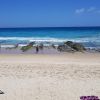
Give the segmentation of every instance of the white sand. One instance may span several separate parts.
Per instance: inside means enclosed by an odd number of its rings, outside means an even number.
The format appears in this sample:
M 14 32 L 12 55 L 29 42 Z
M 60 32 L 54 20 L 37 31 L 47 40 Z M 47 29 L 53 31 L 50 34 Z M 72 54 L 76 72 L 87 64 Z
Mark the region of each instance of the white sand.
M 80 100 L 80 96 L 87 95 L 95 95 L 100 96 L 100 54 L 94 54 L 84 53 L 86 54 L 78 53 L 73 54 L 67 53 L 69 54 L 57 55 L 9 55 L 0 55 L 0 90 L 1 90 L 6 94 L 0 94 L 0 100 Z

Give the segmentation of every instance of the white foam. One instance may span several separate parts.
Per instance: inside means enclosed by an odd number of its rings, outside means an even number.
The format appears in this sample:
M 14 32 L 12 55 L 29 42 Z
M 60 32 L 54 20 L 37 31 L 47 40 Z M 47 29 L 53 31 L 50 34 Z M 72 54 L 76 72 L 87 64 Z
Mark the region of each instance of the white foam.
M 17 41 L 23 41 L 36 42 L 63 42 L 67 41 L 80 42 L 100 42 L 100 37 L 96 37 L 82 38 L 75 38 L 71 39 L 65 38 L 58 38 L 44 37 L 46 38 L 38 37 L 0 37 L 1 42 L 4 41 L 10 40 Z
M 13 45 L 1 45 L 0 47 L 5 48 L 9 47 L 10 48 L 16 47 Z

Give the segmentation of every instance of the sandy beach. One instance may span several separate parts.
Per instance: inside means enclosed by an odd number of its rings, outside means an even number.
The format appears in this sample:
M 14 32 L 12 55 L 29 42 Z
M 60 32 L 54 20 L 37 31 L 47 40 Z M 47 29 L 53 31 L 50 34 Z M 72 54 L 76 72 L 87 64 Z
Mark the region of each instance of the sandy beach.
M 0 90 L 4 92 L 4 94 L 0 94 L 0 100 L 80 100 L 80 96 L 84 96 L 93 95 L 100 96 L 100 54 L 98 53 L 67 53 L 63 54 L 15 54 L 1 54 L 0 57 Z

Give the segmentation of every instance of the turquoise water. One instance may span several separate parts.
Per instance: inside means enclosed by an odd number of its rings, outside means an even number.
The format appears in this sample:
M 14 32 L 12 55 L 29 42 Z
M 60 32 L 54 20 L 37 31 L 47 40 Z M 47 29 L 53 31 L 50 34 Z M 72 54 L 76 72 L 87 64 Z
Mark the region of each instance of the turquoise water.
M 71 41 L 83 43 L 85 46 L 90 47 L 100 47 L 100 27 L 65 27 L 61 28 L 60 27 L 56 28 L 0 28 L 0 43 L 3 44 L 15 44 L 19 43 L 20 44 L 24 44 L 34 41 L 38 43 L 42 42 L 45 43 L 49 42 L 52 43 L 56 44 L 57 43 L 62 43 L 66 41 Z

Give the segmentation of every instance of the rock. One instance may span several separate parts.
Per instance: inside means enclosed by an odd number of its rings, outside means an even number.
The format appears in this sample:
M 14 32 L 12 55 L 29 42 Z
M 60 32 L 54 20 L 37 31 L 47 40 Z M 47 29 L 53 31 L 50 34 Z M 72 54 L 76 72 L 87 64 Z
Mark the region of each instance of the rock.
M 30 43 L 26 46 L 24 46 L 20 49 L 24 52 L 27 51 L 32 48 L 35 43 L 36 42 L 32 42 Z
M 78 43 L 75 43 L 71 46 L 74 50 L 79 51 L 85 51 L 86 50 L 84 46 L 82 44 Z
M 74 43 L 72 41 L 68 41 L 63 44 L 70 46 L 71 48 Z
M 29 45 L 32 46 L 36 43 L 34 42 L 30 42 Z
M 78 51 L 82 51 L 86 50 L 84 46 L 80 43 L 75 43 L 71 41 L 68 41 L 64 43 L 64 44 L 69 46 L 75 50 Z
M 0 90 L 0 94 L 4 94 L 5 93 Z
M 73 52 L 75 50 L 70 47 L 66 45 L 59 45 L 57 49 L 59 50 L 57 51 L 64 52 Z
M 82 52 L 82 51 L 86 50 L 84 46 L 83 45 L 79 43 L 75 43 L 71 41 L 69 41 L 65 42 L 63 45 L 59 45 L 58 47 L 58 50 L 64 52 L 74 51 L 78 51 Z

